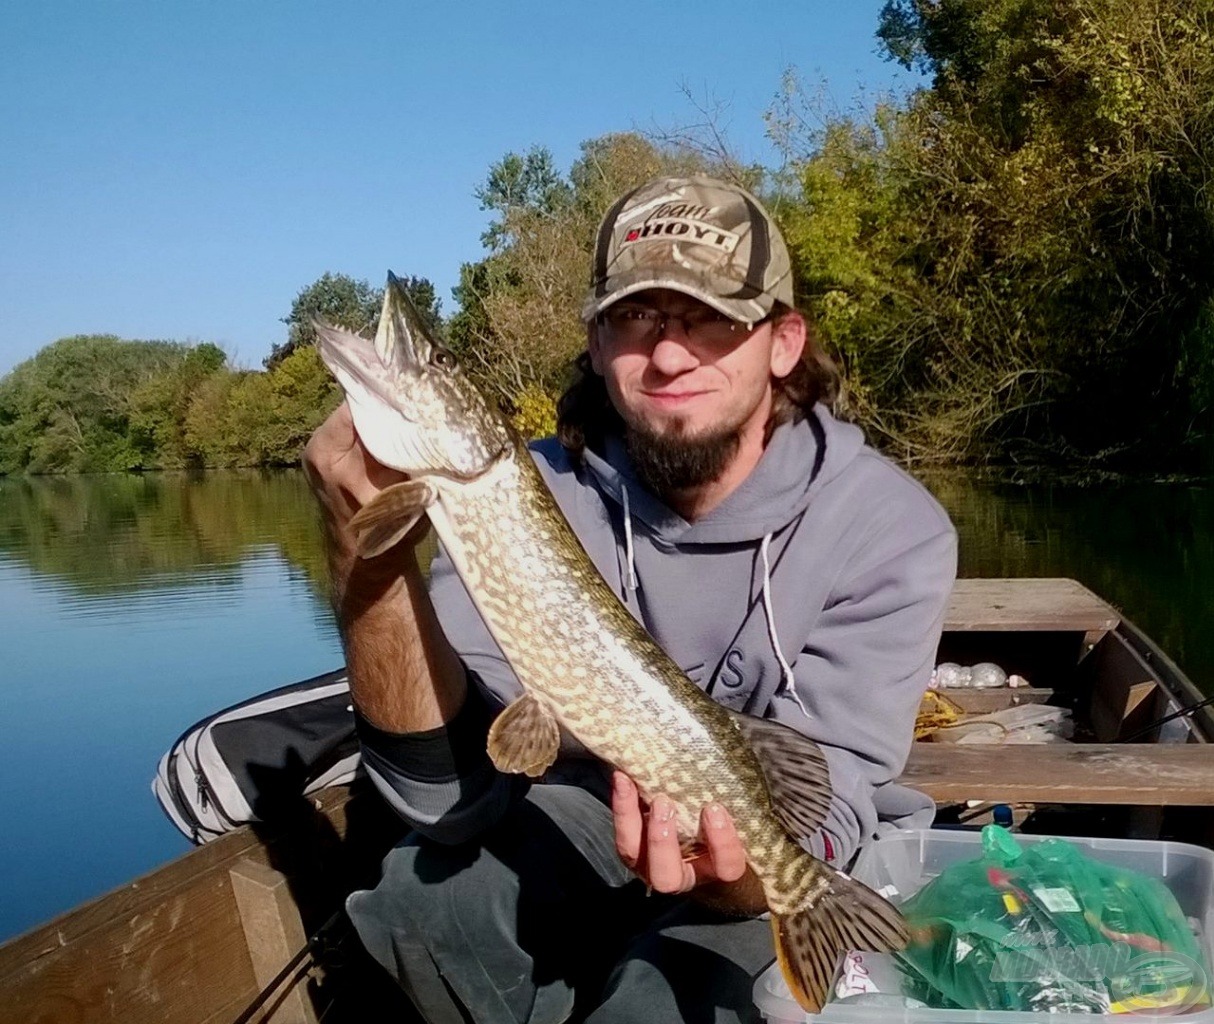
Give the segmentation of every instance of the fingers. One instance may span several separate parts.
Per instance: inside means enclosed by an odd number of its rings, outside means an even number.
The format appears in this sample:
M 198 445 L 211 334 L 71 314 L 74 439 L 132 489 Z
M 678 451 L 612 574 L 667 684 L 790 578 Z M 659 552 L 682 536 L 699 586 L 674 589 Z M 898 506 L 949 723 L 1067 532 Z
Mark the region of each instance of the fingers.
M 384 488 L 405 479 L 404 474 L 387 468 L 375 461 L 360 441 L 347 403 L 343 402 L 317 429 L 307 443 L 303 456 L 303 465 L 311 487 L 320 499 L 333 525 L 342 529 L 350 517 Z
M 681 893 L 689 891 L 697 884 L 697 874 L 692 864 L 684 860 L 678 837 L 675 804 L 663 795 L 657 795 L 651 805 L 646 838 L 646 854 L 648 881 L 654 890 L 665 893 Z
M 357 438 L 348 404 L 343 401 L 316 430 L 306 445 L 303 454 L 304 467 L 310 475 L 314 472 L 323 472 L 333 461 L 351 448 L 356 443 Z
M 655 796 L 651 806 L 646 810 L 635 783 L 626 775 L 618 771 L 613 774 L 612 801 L 616 846 L 622 861 L 655 891 L 672 894 L 687 892 L 702 882 L 731 881 L 740 878 L 746 869 L 745 853 L 727 813 L 718 805 L 710 805 L 702 814 L 701 831 L 707 853 L 688 860 L 680 843 L 675 803 L 663 794 Z
M 707 849 L 707 860 L 710 864 L 712 877 L 714 881 L 731 882 L 741 879 L 748 867 L 745 850 L 728 813 L 719 803 L 705 806 L 701 814 L 701 835 Z
M 667 893 L 686 892 L 695 885 L 695 871 L 683 860 L 676 827 L 674 806 L 668 798 L 658 795 L 646 814 L 636 784 L 626 775 L 618 771 L 613 774 L 612 801 L 616 846 L 620 859 L 655 891 Z
M 644 822 L 638 790 L 632 780 L 622 772 L 614 771 L 612 786 L 612 809 L 614 821 L 616 848 L 623 863 L 635 871 L 640 863 L 644 834 Z

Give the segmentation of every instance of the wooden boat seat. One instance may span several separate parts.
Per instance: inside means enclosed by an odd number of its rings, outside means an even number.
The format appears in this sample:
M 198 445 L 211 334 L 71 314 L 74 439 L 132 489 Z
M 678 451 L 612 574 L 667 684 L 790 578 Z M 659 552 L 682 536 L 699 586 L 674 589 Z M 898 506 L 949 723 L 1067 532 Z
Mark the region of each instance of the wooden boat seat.
M 1117 610 L 1075 580 L 1050 578 L 957 579 L 946 616 L 945 643 L 950 651 L 975 658 L 994 649 L 1010 660 L 1021 656 L 1033 670 L 1022 673 L 1036 684 L 1029 690 L 943 691 L 969 714 L 980 714 L 1016 703 L 1052 701 L 1055 683 L 1075 686 L 1050 668 L 1064 658 L 1085 661 L 1077 674 L 1088 694 L 1083 708 L 1099 743 L 969 745 L 923 742 L 914 744 L 902 782 L 931 796 L 940 804 L 973 801 L 1044 804 L 1098 804 L 1132 806 L 1214 806 L 1214 743 L 1115 743 L 1110 741 L 1133 734 L 1166 711 L 1168 695 L 1157 686 L 1154 670 L 1118 631 L 1122 620 Z M 1092 693 L 1091 682 L 1098 677 L 1102 684 Z
M 916 742 L 900 782 L 931 796 L 938 804 L 975 800 L 1013 803 L 1106 804 L 1156 806 L 1214 806 L 1214 745 L 1199 743 L 1155 744 L 1032 744 L 968 745 Z
M 1064 578 L 971 578 L 956 580 L 946 615 L 944 630 L 948 632 L 991 632 L 1014 631 L 1102 633 L 1115 628 L 1121 620 L 1118 612 L 1077 581 Z

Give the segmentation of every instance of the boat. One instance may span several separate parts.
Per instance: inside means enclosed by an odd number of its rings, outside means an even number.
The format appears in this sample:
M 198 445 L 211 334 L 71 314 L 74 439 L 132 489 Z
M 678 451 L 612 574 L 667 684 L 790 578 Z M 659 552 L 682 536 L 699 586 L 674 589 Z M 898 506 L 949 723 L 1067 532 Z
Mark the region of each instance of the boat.
M 404 827 L 363 780 L 318 793 L 289 824 L 241 827 L 124 886 L 0 946 L 0 1020 L 30 1024 L 74 1022 L 229 1024 L 333 1024 L 386 1017 L 408 1021 L 419 1019 L 391 981 L 363 952 L 340 910 L 346 893 L 374 883 L 382 856 L 404 833 Z M 903 780 L 937 800 L 939 827 L 974 828 L 996 813 L 1012 814 L 1016 828 L 1048 834 L 1168 837 L 1211 846 L 1209 815 L 1193 815 L 1192 807 L 1214 807 L 1214 715 L 1204 696 L 1170 659 L 1113 607 L 1072 579 L 961 579 L 952 596 L 936 661 L 967 665 L 994 662 L 1029 686 L 943 691 L 965 722 L 1024 704 L 1064 708 L 1075 721 L 1071 742 L 987 745 L 943 742 L 938 729 L 914 744 Z

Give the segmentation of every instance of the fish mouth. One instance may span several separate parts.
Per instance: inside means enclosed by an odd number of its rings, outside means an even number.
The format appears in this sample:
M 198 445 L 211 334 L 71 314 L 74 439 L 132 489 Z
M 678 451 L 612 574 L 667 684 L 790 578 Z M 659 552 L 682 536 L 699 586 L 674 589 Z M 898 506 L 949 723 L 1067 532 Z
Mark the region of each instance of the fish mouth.
M 385 373 L 386 367 L 379 358 L 375 348 L 369 340 L 351 332 L 333 328 L 319 322 L 313 322 L 317 332 L 322 359 L 331 369 L 347 394 L 354 388 L 367 392 L 386 402 L 391 401 L 391 384 Z
M 399 278 L 389 271 L 384 303 L 374 343 L 358 334 L 313 320 L 313 325 L 317 332 L 322 359 L 332 370 L 348 395 L 352 385 L 392 405 L 395 394 L 394 378 L 401 373 L 419 372 L 426 361 L 422 347 L 430 344 L 425 329 L 406 298 Z
M 389 271 L 385 291 L 385 300 L 375 341 L 376 352 L 385 365 L 395 365 L 398 370 L 417 370 L 423 366 L 434 343 L 407 295 L 402 282 L 396 275 Z

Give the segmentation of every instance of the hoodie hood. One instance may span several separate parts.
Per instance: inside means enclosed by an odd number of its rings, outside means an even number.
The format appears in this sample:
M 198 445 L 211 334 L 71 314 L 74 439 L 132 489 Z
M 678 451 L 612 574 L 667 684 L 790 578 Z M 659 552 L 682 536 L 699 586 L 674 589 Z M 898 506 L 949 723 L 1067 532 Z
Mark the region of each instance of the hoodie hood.
M 805 510 L 815 494 L 850 465 L 864 446 L 863 434 L 857 427 L 836 421 L 821 404 L 810 417 L 777 428 L 758 463 L 745 480 L 720 505 L 692 524 L 650 494 L 638 479 L 622 439 L 609 435 L 603 456 L 586 449 L 583 460 L 603 493 L 622 508 L 627 504 L 631 519 L 643 524 L 656 544 L 676 546 L 756 543 L 784 528 Z

